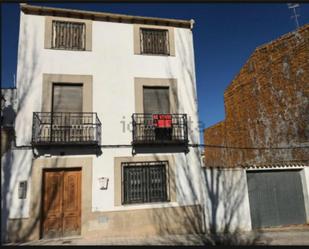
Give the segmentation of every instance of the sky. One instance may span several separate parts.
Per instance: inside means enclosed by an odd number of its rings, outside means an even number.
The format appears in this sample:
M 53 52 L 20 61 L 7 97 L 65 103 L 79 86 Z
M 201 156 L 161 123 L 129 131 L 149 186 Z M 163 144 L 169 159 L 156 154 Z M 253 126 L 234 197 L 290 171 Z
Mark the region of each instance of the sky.
M 200 125 L 201 130 L 217 123 L 225 118 L 224 103 L 224 91 L 243 66 L 256 47 L 269 42 L 288 32 L 295 30 L 295 20 L 291 18 L 292 12 L 285 3 L 274 3 L 270 4 L 264 3 L 52 3 L 31 3 L 35 5 L 98 11 L 132 15 L 181 19 L 195 19 L 195 24 L 193 30 L 197 90 Z M 16 67 L 19 24 L 19 3 L 6 3 L 1 5 L 1 87 L 13 87 L 13 74 L 16 74 Z M 298 20 L 300 26 L 309 23 L 309 4 L 303 2 L 296 11 L 300 16 Z

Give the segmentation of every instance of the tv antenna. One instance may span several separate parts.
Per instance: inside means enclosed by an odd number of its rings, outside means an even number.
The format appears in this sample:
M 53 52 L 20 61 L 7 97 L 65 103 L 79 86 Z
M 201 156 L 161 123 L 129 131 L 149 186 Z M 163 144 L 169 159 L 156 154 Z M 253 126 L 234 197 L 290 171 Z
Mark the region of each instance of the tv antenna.
M 293 15 L 290 17 L 295 19 L 297 30 L 299 27 L 298 17 L 300 17 L 300 15 L 296 13 L 296 8 L 300 7 L 299 6 L 299 4 L 295 3 L 289 3 L 287 4 L 289 9 L 293 9 Z

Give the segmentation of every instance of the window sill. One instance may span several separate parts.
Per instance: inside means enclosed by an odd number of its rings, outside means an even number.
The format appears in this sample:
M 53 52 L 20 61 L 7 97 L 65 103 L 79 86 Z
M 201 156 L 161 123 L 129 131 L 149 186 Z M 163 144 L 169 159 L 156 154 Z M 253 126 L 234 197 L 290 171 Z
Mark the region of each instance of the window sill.
M 175 57 L 175 55 L 173 55 L 167 54 L 169 55 L 161 54 L 148 54 L 138 53 L 137 55 L 137 53 L 134 55 L 148 56 L 153 56 L 160 57 L 158 56 L 163 57 Z
M 106 212 L 113 211 L 113 212 L 120 211 L 125 211 L 134 210 L 145 209 L 164 208 L 173 207 L 177 207 L 181 206 L 178 204 L 180 203 L 168 201 L 166 202 L 160 202 L 152 203 L 132 204 L 123 204 L 119 206 L 114 206 L 113 208 L 106 210 L 100 210 L 99 208 L 91 210 L 93 211 L 91 212 L 102 211 Z
M 66 49 L 56 48 L 46 48 L 44 49 L 51 50 L 61 51 L 76 52 L 90 52 L 93 50 L 87 50 L 83 49 L 83 50 Z

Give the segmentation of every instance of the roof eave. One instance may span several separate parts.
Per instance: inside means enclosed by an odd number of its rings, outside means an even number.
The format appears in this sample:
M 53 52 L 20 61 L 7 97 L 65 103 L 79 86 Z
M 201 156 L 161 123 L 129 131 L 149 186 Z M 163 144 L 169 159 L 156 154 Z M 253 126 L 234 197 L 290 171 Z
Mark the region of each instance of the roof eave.
M 193 19 L 189 20 L 172 19 L 160 18 L 148 17 L 127 15 L 121 14 L 115 14 L 111 13 L 90 11 L 78 10 L 59 8 L 48 7 L 29 5 L 24 3 L 20 3 L 21 12 L 22 10 L 26 14 L 49 15 L 53 16 L 68 17 L 84 19 L 88 19 L 100 21 L 114 22 L 143 24 L 163 26 L 168 26 L 184 28 L 193 29 L 194 21 Z

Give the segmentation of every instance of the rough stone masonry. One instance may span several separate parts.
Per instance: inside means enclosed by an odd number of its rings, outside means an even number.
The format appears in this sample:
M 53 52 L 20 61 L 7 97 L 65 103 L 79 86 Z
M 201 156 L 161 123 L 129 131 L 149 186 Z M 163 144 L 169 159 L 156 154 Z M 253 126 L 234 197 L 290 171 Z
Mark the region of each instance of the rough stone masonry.
M 296 30 L 284 35 L 275 40 L 257 48 L 249 58 L 238 74 L 224 92 L 224 100 L 226 116 L 224 120 L 204 130 L 204 142 L 208 145 L 219 145 L 223 148 L 211 147 L 205 147 L 205 167 L 234 167 L 240 165 L 274 163 L 297 161 L 309 161 L 309 23 Z

